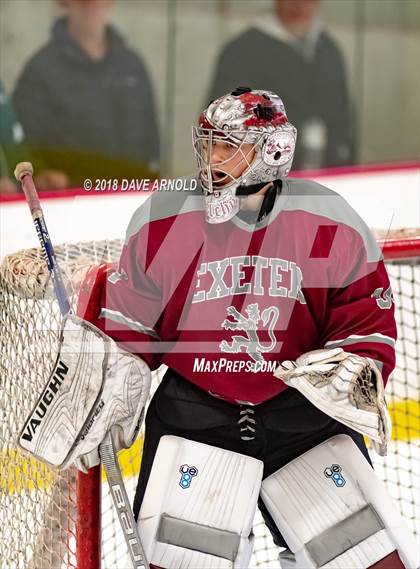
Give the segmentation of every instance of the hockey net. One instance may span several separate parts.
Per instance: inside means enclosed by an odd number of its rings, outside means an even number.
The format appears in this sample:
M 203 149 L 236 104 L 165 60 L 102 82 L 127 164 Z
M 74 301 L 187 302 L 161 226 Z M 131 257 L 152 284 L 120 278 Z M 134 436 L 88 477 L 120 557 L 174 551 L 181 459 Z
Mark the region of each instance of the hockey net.
M 16 446 L 17 435 L 45 383 L 52 368 L 60 330 L 61 316 L 49 282 L 47 270 L 39 250 L 31 249 L 5 257 L 0 268 L 0 415 L 0 569 L 96 569 L 99 565 L 98 550 L 102 559 L 102 569 L 126 569 L 130 566 L 122 533 L 115 515 L 104 479 L 99 469 L 87 476 L 78 474 L 73 470 L 61 472 L 53 470 L 22 453 Z M 376 459 L 375 468 L 386 484 L 411 529 L 419 536 L 420 450 L 419 400 L 420 260 L 420 229 L 386 238 L 382 244 L 396 300 L 399 335 L 397 350 L 397 366 L 387 388 L 387 394 L 394 425 L 393 439 L 386 459 Z M 122 241 L 101 241 L 56 247 L 57 260 L 68 277 L 81 265 L 113 261 L 119 257 Z M 278 553 L 261 520 L 258 516 L 254 525 L 256 544 L 251 567 L 278 567 Z M 132 449 L 120 453 L 120 461 L 129 495 L 133 496 L 140 465 L 142 433 Z M 155 372 L 154 385 L 159 382 L 159 372 Z

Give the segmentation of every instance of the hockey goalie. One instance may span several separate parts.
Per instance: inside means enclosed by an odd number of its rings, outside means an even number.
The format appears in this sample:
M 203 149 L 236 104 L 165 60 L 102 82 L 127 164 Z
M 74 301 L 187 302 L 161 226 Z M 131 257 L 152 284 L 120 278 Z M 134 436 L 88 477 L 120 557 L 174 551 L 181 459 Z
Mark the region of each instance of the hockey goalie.
M 69 455 L 53 436 L 43 450 L 58 464 L 76 463 L 84 469 L 98 462 L 97 447 L 105 431 L 116 422 L 121 446 L 129 444 L 145 405 L 145 392 L 134 379 L 165 364 L 168 370 L 148 406 L 142 463 L 134 504 L 134 513 L 149 566 L 166 569 L 243 569 L 249 566 L 253 545 L 252 523 L 257 505 L 277 545 L 282 548 L 281 568 L 376 569 L 418 568 L 419 562 L 414 542 L 394 504 L 372 468 L 365 440 L 383 456 L 392 430 L 383 390 L 395 363 L 396 328 L 392 295 L 381 252 L 366 225 L 341 196 L 312 181 L 288 178 L 298 133 L 289 121 L 282 100 L 272 92 L 240 87 L 209 104 L 193 129 L 193 146 L 198 165 L 198 185 L 180 192 L 155 192 L 133 215 L 118 266 L 91 267 L 81 287 L 80 304 L 88 308 L 83 319 L 69 318 L 63 330 L 62 351 L 72 354 L 71 376 L 104 372 L 110 387 L 101 398 L 111 420 L 94 421 L 77 434 Z M 116 401 L 120 402 L 121 416 L 115 420 Z M 103 356 L 111 353 L 108 368 Z

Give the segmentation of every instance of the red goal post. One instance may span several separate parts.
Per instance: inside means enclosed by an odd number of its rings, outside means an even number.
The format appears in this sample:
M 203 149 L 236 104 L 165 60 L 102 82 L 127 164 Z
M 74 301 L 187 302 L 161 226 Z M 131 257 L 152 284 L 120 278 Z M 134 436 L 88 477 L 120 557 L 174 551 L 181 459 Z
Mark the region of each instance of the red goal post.
M 93 469 L 86 475 L 71 470 L 60 473 L 50 469 L 19 451 L 16 445 L 17 434 L 46 381 L 53 364 L 53 356 L 58 340 L 61 318 L 57 304 L 48 281 L 48 274 L 39 249 L 30 249 L 6 256 L 0 267 L 0 417 L 0 521 L 3 538 L 0 543 L 0 569 L 99 569 L 101 562 L 106 569 L 129 567 L 123 536 L 112 508 L 100 468 Z M 420 361 L 419 355 L 420 313 L 420 228 L 390 233 L 375 232 L 383 250 L 395 295 L 399 333 L 397 367 L 387 387 L 388 398 L 394 423 L 394 433 L 388 458 L 375 460 L 375 469 L 384 480 L 410 526 L 418 535 L 420 430 L 418 416 Z M 57 259 L 68 277 L 82 264 L 117 260 L 123 242 L 118 240 L 63 245 L 56 248 Z M 252 567 L 263 567 L 277 558 L 277 551 L 259 517 L 255 522 L 256 544 Z M 129 493 L 133 496 L 139 469 L 141 436 L 133 448 L 120 454 L 120 459 Z M 159 380 L 159 374 L 155 372 L 155 386 Z

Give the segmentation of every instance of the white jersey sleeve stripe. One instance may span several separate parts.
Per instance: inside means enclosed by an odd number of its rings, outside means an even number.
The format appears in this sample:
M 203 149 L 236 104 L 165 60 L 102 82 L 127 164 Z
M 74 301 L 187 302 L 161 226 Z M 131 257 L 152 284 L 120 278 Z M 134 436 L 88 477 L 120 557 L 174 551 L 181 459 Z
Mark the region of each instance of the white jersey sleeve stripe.
M 101 318 L 105 318 L 112 321 L 116 323 L 122 324 L 135 331 L 146 334 L 156 339 L 160 339 L 158 334 L 153 329 L 142 324 L 141 322 L 135 321 L 119 312 L 110 309 L 102 308 L 100 315 Z
M 351 335 L 344 339 L 332 340 L 325 343 L 324 347 L 327 348 L 339 347 L 363 342 L 376 343 L 386 344 L 394 348 L 396 341 L 391 337 L 384 335 L 380 333 L 375 333 L 367 335 Z

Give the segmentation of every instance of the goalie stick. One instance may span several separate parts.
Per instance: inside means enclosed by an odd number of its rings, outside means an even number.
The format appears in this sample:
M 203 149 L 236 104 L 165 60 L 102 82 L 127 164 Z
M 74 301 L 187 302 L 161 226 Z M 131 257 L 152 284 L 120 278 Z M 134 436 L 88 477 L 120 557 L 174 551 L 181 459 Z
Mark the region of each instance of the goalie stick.
M 123 481 L 113 440 L 112 433 L 109 432 L 99 447 L 99 451 L 103 462 L 114 503 L 123 532 L 128 550 L 134 569 L 149 569 L 149 564 L 145 556 L 138 530 Z M 37 191 L 33 179 L 33 165 L 29 162 L 20 162 L 16 167 L 14 172 L 16 179 L 20 182 L 31 213 L 48 271 L 52 279 L 54 290 L 62 316 L 72 312 L 68 296 L 63 281 L 60 269 L 56 259 L 53 246 L 47 228 Z
M 17 180 L 21 182 L 22 188 L 31 213 L 42 251 L 43 255 L 48 267 L 48 271 L 52 279 L 55 294 L 60 307 L 60 311 L 63 316 L 72 310 L 71 309 L 66 290 L 64 286 L 59 266 L 56 260 L 54 250 L 48 232 L 40 202 L 33 180 L 33 168 L 31 162 L 22 162 L 16 165 L 14 174 Z

